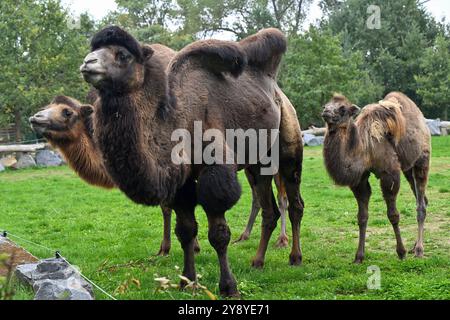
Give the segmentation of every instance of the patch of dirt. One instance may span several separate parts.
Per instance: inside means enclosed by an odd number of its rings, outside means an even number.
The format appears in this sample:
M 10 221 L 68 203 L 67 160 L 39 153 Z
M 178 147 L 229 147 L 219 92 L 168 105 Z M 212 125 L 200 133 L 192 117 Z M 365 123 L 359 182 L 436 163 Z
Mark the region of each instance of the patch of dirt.
M 8 269 L 12 267 L 13 271 L 18 265 L 24 264 L 33 263 L 38 261 L 38 259 L 22 248 L 9 241 L 10 240 L 0 239 L 0 255 L 6 254 L 9 258 L 5 265 L 0 264 L 0 276 L 6 276 L 8 272 Z

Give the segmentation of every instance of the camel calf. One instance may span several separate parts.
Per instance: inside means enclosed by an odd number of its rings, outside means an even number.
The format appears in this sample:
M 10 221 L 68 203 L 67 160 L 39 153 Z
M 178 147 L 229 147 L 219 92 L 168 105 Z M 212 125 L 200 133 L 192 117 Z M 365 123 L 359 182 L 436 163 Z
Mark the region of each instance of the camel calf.
M 397 244 L 397 254 L 402 259 L 407 255 L 402 240 L 399 226 L 400 216 L 396 206 L 396 200 L 400 185 L 400 173 L 403 172 L 409 183 L 417 201 L 418 238 L 412 252 L 417 257 L 423 257 L 423 239 L 427 202 L 425 194 L 428 176 L 431 150 L 430 139 L 430 133 L 420 110 L 406 95 L 398 92 L 389 93 L 381 102 L 366 106 L 355 120 L 353 119 L 361 110 L 342 95 L 335 95 L 325 107 L 322 115 L 327 124 L 327 132 L 325 138 L 324 153 L 325 167 L 332 178 L 338 185 L 349 186 L 353 192 L 358 204 L 359 244 L 354 263 L 361 263 L 364 258 L 364 251 L 368 214 L 368 206 L 371 193 L 369 177 L 372 172 L 380 179 L 382 192 L 387 206 L 387 214 L 395 233 Z

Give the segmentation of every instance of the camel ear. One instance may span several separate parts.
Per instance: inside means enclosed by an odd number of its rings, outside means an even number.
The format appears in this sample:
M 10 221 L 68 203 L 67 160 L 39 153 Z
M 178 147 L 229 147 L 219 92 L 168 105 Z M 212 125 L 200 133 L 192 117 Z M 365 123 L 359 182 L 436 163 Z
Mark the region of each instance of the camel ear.
M 144 59 L 144 60 L 148 60 L 149 59 L 153 56 L 154 52 L 154 51 L 151 47 L 147 45 L 143 45 L 142 48 Z
M 80 113 L 83 118 L 88 118 L 94 111 L 94 110 L 93 106 L 89 105 L 82 105 L 80 109 Z
M 360 107 L 354 104 L 353 104 L 350 109 L 350 113 L 352 117 L 357 116 L 360 112 L 361 108 L 360 110 Z

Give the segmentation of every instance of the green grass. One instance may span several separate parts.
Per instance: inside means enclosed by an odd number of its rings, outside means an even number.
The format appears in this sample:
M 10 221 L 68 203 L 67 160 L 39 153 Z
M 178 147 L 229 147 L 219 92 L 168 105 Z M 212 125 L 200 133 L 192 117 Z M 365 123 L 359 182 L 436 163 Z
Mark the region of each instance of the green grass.
M 366 259 L 363 265 L 351 264 L 356 250 L 358 233 L 356 218 L 356 204 L 350 189 L 335 187 L 324 170 L 320 148 L 306 148 L 302 192 L 306 205 L 302 231 L 302 243 L 304 262 L 301 267 L 288 266 L 289 249 L 275 249 L 274 244 L 279 233 L 279 228 L 274 233 L 263 270 L 255 270 L 250 267 L 250 261 L 256 251 L 259 238 L 259 227 L 255 228 L 250 240 L 242 244 L 230 245 L 230 262 L 244 299 L 450 299 L 450 193 L 450 137 L 433 139 L 433 155 L 428 194 L 430 202 L 426 224 L 425 247 L 425 259 L 417 259 L 410 255 L 402 262 L 396 256 L 394 235 L 385 213 L 385 207 L 377 180 L 372 178 L 373 196 L 371 200 Z M 87 185 L 67 168 L 40 169 L 0 173 L 0 227 L 46 246 L 57 249 L 83 272 L 106 290 L 115 294 L 120 299 L 209 299 L 203 294 L 193 297 L 190 291 L 182 292 L 175 289 L 164 292 L 156 292 L 155 277 L 168 277 L 178 282 L 178 276 L 183 262 L 182 251 L 174 235 L 172 251 L 168 258 L 155 257 L 162 235 L 162 216 L 159 208 L 149 208 L 135 205 L 118 191 L 107 192 Z M 202 275 L 201 283 L 217 294 L 218 271 L 217 258 L 207 239 L 207 224 L 204 212 L 198 207 L 199 235 L 202 252 L 196 259 L 198 273 Z M 401 215 L 401 231 L 408 250 L 413 246 L 417 230 L 414 198 L 404 178 L 397 204 Z M 227 215 L 234 240 L 245 227 L 250 208 L 251 192 L 242 174 L 243 194 L 241 200 Z M 381 269 L 381 290 L 368 290 L 366 284 L 368 279 L 367 268 L 374 265 Z M 17 240 L 38 257 L 50 257 L 51 253 Z M 19 286 L 17 299 L 30 299 L 32 294 Z M 115 290 L 123 283 L 129 283 L 121 293 Z M 141 284 L 140 288 L 131 282 L 136 278 Z M 125 265 L 131 262 L 131 265 L 113 268 L 103 268 L 117 265 Z M 106 299 L 101 293 L 97 292 L 97 299 Z

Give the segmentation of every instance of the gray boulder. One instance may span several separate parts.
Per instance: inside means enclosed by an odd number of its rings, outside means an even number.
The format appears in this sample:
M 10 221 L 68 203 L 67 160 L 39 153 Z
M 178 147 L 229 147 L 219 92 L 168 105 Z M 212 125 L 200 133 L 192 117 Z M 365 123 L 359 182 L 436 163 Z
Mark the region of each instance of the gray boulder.
M 31 155 L 27 154 L 23 154 L 19 159 L 19 161 L 13 166 L 17 169 L 24 169 L 34 167 L 36 166 L 36 163 L 34 159 Z
M 0 163 L 0 172 L 6 171 L 5 170 L 4 166 Z
M 310 134 L 305 133 L 303 138 L 304 142 L 307 146 L 318 146 L 323 145 L 324 141 L 324 137 L 321 136 L 317 136 Z
M 20 265 L 16 269 L 16 275 L 19 280 L 31 286 L 36 294 L 35 300 L 94 300 L 94 294 L 92 286 L 82 278 L 79 272 L 72 266 L 61 259 L 47 259 L 33 264 Z
M 41 150 L 36 153 L 36 163 L 38 166 L 51 167 L 56 167 L 62 165 L 63 161 L 62 160 L 58 154 L 51 150 Z

